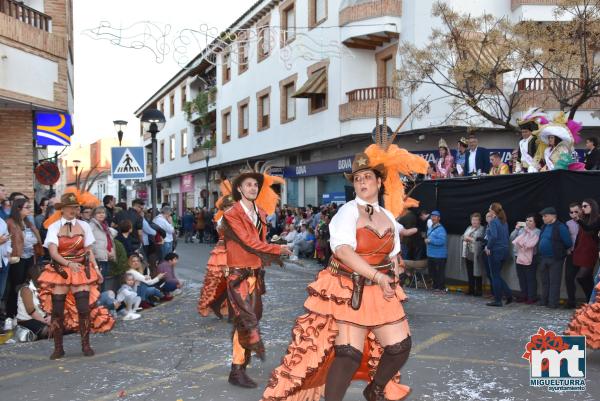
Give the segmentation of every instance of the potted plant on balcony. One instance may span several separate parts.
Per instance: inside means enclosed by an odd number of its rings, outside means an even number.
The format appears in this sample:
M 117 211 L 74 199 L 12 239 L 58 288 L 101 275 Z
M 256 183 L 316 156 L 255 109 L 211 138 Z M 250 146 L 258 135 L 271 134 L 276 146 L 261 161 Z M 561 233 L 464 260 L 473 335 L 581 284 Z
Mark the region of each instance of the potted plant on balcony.
M 213 88 L 206 90 L 200 92 L 192 101 L 188 102 L 184 105 L 184 111 L 186 114 L 187 120 L 191 122 L 193 117 L 194 112 L 199 114 L 198 123 L 195 125 L 201 130 L 210 129 L 211 125 L 210 113 L 208 111 L 208 107 L 210 103 L 214 102 L 214 97 L 216 93 L 216 88 Z
M 208 151 L 214 148 L 216 144 L 215 138 L 211 136 L 211 137 L 206 139 L 202 144 L 202 148 Z

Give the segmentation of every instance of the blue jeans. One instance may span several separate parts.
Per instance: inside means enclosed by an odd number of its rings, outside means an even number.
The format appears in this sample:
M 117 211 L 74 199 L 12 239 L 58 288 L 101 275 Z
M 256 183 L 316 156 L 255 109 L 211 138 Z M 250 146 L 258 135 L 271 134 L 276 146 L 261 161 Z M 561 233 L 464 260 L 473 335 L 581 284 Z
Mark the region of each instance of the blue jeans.
M 501 276 L 501 271 L 503 262 L 506 257 L 506 251 L 493 251 L 488 257 L 489 269 L 490 269 L 493 292 L 496 302 L 502 302 L 502 296 L 504 295 L 508 298 L 512 298 L 512 292 L 507 284 Z
M 114 304 L 116 302 L 115 297 L 115 295 L 113 291 L 105 291 L 100 294 L 100 296 L 98 302 L 99 305 L 104 307 L 108 309 L 109 310 L 113 310 L 115 309 Z
M 106 277 L 108 277 L 109 273 L 109 267 L 110 269 L 109 262 L 107 261 L 98 261 L 97 263 L 103 277 L 106 281 Z M 101 291 L 105 291 L 105 280 L 101 285 Z
M 488 256 L 484 254 L 482 260 L 483 258 L 483 263 L 485 267 L 486 276 L 490 283 L 490 284 L 492 295 L 495 295 L 492 281 L 492 277 L 491 272 L 489 260 Z
M 172 252 L 173 247 L 173 243 L 171 242 L 164 242 L 161 246 L 161 255 L 160 259 L 163 260 L 167 254 Z
M 1 267 L 0 272 L 0 300 L 3 300 L 4 298 L 6 286 L 8 279 L 10 264 L 4 264 L 3 260 L 0 258 Z
M 165 281 L 160 288 L 160 289 L 163 293 L 167 294 L 176 290 L 177 288 L 176 284 L 174 282 L 166 281 Z
M 149 297 L 154 296 L 159 297 L 159 299 L 162 295 L 160 291 L 156 288 L 151 286 L 149 286 L 141 282 L 138 286 L 137 291 L 138 297 L 139 295 L 143 302 L 144 301 L 149 301 Z

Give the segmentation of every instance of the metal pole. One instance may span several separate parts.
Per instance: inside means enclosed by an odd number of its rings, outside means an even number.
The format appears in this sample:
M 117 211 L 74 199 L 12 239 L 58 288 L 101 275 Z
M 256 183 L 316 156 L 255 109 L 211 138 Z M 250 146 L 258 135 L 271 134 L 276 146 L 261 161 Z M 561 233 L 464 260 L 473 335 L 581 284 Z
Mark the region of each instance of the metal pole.
M 121 179 L 118 179 L 118 184 L 117 197 L 117 202 L 120 202 L 121 200 Z M 121 147 L 122 137 L 122 132 L 120 129 L 118 133 L 119 143 L 119 147 Z
M 208 208 L 209 206 L 209 198 L 210 194 L 209 187 L 209 159 L 210 157 L 209 152 L 209 148 L 205 151 L 207 152 L 206 157 L 206 187 L 207 195 L 204 201 L 204 206 Z
M 157 184 L 156 180 L 157 170 L 157 145 L 156 136 L 157 132 L 155 129 L 151 131 L 152 158 L 152 174 L 151 189 L 152 213 L 152 217 L 154 219 L 157 208 Z

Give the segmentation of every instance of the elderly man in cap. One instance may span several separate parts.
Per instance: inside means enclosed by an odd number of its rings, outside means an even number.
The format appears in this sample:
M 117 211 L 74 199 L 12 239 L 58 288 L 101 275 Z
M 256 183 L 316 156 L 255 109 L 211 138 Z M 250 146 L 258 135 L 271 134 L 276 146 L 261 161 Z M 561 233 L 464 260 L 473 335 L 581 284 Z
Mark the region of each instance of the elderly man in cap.
M 444 227 L 440 222 L 441 218 L 441 214 L 438 210 L 434 210 L 431 214 L 432 225 L 428 228 L 427 235 L 425 242 L 427 246 L 427 253 L 429 273 L 433 280 L 433 289 L 443 291 L 445 290 L 445 270 L 448 253 L 447 250 L 447 233 Z
M 173 244 L 175 229 L 173 224 L 172 215 L 172 208 L 169 206 L 163 206 L 160 213 L 153 219 L 153 223 L 157 225 L 165 231 L 166 235 L 161 246 L 161 254 L 160 259 L 163 260 L 165 256 L 173 251 Z
M 266 212 L 255 203 L 263 187 L 265 174 L 254 171 L 244 171 L 232 181 L 232 194 L 235 201 L 234 205 L 223 213 L 223 225 L 228 267 L 225 274 L 227 281 L 227 295 L 233 311 L 233 320 L 234 332 L 232 340 L 233 352 L 231 371 L 228 380 L 230 384 L 245 388 L 254 388 L 258 386 L 245 372 L 253 351 L 262 361 L 265 357 L 265 350 L 260 331 L 259 322 L 262 316 L 262 295 L 265 291 L 264 276 L 264 266 L 279 260 L 280 255 L 291 255 L 287 245 L 270 244 L 266 242 L 267 231 Z
M 551 308 L 558 308 L 559 302 L 563 263 L 567 254 L 567 250 L 571 248 L 573 243 L 567 226 L 557 219 L 557 210 L 553 207 L 546 207 L 540 213 L 542 216 L 544 224 L 541 229 L 539 244 L 538 254 L 540 258 L 539 265 L 539 270 L 541 273 L 542 293 L 541 298 L 538 304 L 544 306 Z

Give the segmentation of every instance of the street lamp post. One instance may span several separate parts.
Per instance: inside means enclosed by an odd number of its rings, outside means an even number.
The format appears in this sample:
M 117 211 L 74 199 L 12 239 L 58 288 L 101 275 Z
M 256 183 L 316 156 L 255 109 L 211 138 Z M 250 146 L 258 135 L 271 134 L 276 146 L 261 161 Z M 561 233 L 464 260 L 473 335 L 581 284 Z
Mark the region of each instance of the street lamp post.
M 157 169 L 157 147 L 156 134 L 163 129 L 166 121 L 163 113 L 156 109 L 146 109 L 142 115 L 141 120 L 144 131 L 151 133 L 152 155 L 152 164 L 151 162 L 152 169 L 151 176 L 152 174 L 151 189 L 152 215 L 154 218 L 157 208 L 157 185 L 156 181 Z
M 126 127 L 128 123 L 127 121 L 121 120 L 114 120 L 113 123 L 117 132 L 118 139 L 119 143 L 119 147 L 123 146 L 122 145 L 123 131 Z M 120 202 L 121 200 L 121 181 L 119 178 L 118 182 L 117 201 Z M 126 198 L 125 201 L 127 201 Z
M 210 149 L 206 149 L 206 155 L 205 159 L 206 163 L 206 196 L 204 200 L 204 205 L 205 207 L 209 208 L 209 198 L 210 194 L 209 187 L 209 167 Z
M 79 181 L 78 172 L 79 166 L 81 162 L 80 160 L 73 160 L 72 162 L 74 166 L 75 170 L 75 184 L 78 189 L 79 187 Z

